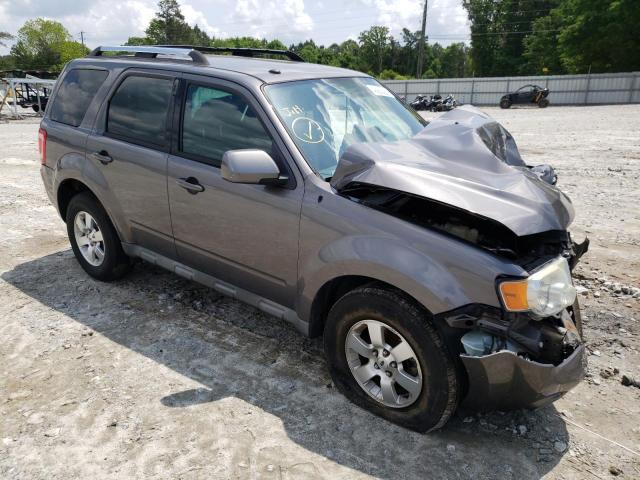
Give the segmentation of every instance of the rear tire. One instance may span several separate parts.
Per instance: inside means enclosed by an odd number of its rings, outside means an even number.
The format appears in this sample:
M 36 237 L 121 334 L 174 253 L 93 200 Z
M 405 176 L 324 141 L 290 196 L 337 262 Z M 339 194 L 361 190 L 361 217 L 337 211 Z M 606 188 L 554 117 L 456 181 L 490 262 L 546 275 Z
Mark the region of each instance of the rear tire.
M 507 98 L 503 98 L 500 102 L 500 108 L 504 109 L 508 109 L 512 105 L 511 101 Z
M 338 300 L 329 313 L 324 334 L 324 348 L 332 378 L 339 390 L 355 404 L 379 416 L 404 427 L 421 432 L 442 428 L 458 406 L 461 384 L 452 355 L 448 350 L 441 336 L 432 324 L 430 315 L 399 292 L 368 286 L 351 291 Z M 387 359 L 387 363 L 378 365 L 379 361 Z
M 539 109 L 540 108 L 545 108 L 549 105 L 549 101 L 548 99 L 543 97 L 538 102 Z
M 120 240 L 108 216 L 103 208 L 93 196 L 87 193 L 80 193 L 71 199 L 67 208 L 66 219 L 68 236 L 74 253 L 82 268 L 92 277 L 102 281 L 110 281 L 120 278 L 130 270 L 130 260 L 123 251 Z

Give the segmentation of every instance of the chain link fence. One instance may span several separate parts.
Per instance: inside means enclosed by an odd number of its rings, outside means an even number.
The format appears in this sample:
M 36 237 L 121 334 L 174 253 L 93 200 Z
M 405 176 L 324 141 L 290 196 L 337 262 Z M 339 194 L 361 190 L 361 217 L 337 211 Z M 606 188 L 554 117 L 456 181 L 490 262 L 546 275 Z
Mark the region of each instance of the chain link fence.
M 381 81 L 391 90 L 410 101 L 420 94 L 432 95 L 439 94 L 443 96 L 453 94 L 459 102 L 477 105 L 497 105 L 504 94 L 514 91 L 527 84 L 536 84 L 550 89 L 549 97 L 551 104 L 562 105 L 586 105 L 640 103 L 640 72 L 630 72 L 629 73 L 570 75 L 470 78 L 414 80 L 401 80 Z

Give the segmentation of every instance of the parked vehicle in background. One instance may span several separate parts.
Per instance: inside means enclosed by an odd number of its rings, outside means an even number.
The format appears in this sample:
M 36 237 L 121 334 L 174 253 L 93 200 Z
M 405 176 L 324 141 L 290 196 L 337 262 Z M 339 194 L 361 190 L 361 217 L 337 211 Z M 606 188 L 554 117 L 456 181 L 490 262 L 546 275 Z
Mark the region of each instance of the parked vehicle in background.
M 307 336 L 323 336 L 326 359 L 335 385 L 353 402 L 390 421 L 421 432 L 441 428 L 461 403 L 475 409 L 537 407 L 553 402 L 576 385 L 584 375 L 585 346 L 582 341 L 580 311 L 570 273 L 589 244 L 574 242 L 568 230 L 575 213 L 568 197 L 553 185 L 555 174 L 548 168 L 530 168 L 520 156 L 513 137 L 492 118 L 472 107 L 460 107 L 427 122 L 373 78 L 360 72 L 304 63 L 292 52 L 278 51 L 291 61 L 247 57 L 275 54 L 273 50 L 233 49 L 222 50 L 202 47 L 100 47 L 85 58 L 71 61 L 62 73 L 39 129 L 41 173 L 48 196 L 66 223 L 71 247 L 81 267 L 96 280 L 112 281 L 126 274 L 133 258 L 139 258 L 206 285 L 292 323 Z
M 438 105 L 439 109 L 436 110 L 438 111 L 449 111 L 455 108 L 459 105 L 457 101 L 453 95 L 449 94 L 448 96 L 443 99 L 440 105 Z
M 530 84 L 521 87 L 517 90 L 515 92 L 504 95 L 501 99 L 499 104 L 501 108 L 505 109 L 509 108 L 513 105 L 522 104 L 536 104 L 541 108 L 546 108 L 549 104 L 548 96 L 549 92 L 548 88 L 541 87 L 537 85 Z
M 419 111 L 421 110 L 426 111 L 436 112 L 449 111 L 458 106 L 458 102 L 452 94 L 450 94 L 443 99 L 441 95 L 437 94 L 429 97 L 425 95 L 418 95 L 410 105 L 414 110 Z
M 425 95 L 417 95 L 415 99 L 411 102 L 410 101 L 410 105 L 414 110 L 419 111 L 424 110 L 428 110 L 428 106 L 429 106 L 431 101 L 429 97 Z

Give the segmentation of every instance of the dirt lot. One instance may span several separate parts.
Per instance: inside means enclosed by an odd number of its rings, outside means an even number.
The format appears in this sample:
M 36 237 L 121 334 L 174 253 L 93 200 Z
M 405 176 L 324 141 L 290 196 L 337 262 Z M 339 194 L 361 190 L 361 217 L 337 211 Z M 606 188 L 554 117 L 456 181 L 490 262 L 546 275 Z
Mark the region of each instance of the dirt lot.
M 36 147 L 37 125 L 34 120 L 0 122 L 0 478 L 47 478 L 367 478 L 565 478 L 640 478 L 640 388 L 622 385 L 623 373 L 640 380 L 640 295 L 633 293 L 640 283 L 640 106 L 488 110 L 513 133 L 528 164 L 551 163 L 559 170 L 559 186 L 570 194 L 578 211 L 573 231 L 590 236 L 593 247 L 577 270 L 590 352 L 589 378 L 564 398 L 544 410 L 474 415 L 460 412 L 441 432 L 423 436 L 394 426 L 353 406 L 332 387 L 319 341 L 302 338 L 289 326 L 240 303 L 148 265 L 138 264 L 128 278 L 110 285 L 91 280 L 80 268 L 71 254 L 64 227 L 46 198 L 39 176 Z

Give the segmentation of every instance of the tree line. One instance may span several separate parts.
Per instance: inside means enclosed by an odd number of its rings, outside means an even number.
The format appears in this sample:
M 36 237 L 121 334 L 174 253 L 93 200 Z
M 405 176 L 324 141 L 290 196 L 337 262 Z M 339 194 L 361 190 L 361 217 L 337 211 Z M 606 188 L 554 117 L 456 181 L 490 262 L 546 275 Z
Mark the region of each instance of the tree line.
M 470 21 L 471 39 L 470 46 L 460 42 L 446 46 L 429 42 L 425 44 L 423 78 L 444 78 L 476 76 L 530 75 L 640 70 L 640 37 L 637 33 L 640 22 L 640 0 L 461 0 Z M 245 36 L 226 38 L 211 37 L 197 25 L 191 26 L 186 22 L 177 0 L 160 0 L 156 14 L 141 37 L 129 37 L 125 45 L 177 44 L 222 47 L 245 47 L 293 50 L 309 62 L 325 64 L 362 71 L 382 79 L 406 79 L 415 77 L 418 51 L 421 33 L 404 28 L 397 39 L 385 26 L 374 26 L 360 33 L 356 41 L 352 39 L 326 46 L 317 44 L 312 39 L 287 46 L 278 39 L 269 40 Z M 37 18 L 26 22 L 18 32 L 10 54 L 0 58 L 0 70 L 18 69 L 59 71 L 69 59 L 85 55 L 89 50 L 73 38 L 60 22 Z M 12 37 L 5 32 L 0 32 L 0 44 Z
M 467 10 L 471 26 L 471 61 L 476 76 L 489 76 L 596 73 L 632 71 L 640 69 L 640 0 L 463 0 L 463 6 Z

